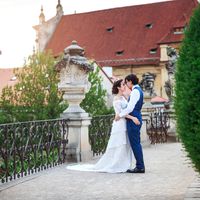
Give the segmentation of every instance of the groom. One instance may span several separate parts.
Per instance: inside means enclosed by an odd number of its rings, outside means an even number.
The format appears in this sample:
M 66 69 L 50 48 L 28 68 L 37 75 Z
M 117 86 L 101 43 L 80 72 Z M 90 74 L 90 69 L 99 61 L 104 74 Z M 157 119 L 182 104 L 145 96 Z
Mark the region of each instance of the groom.
M 124 117 L 129 114 L 135 117 L 137 117 L 140 122 L 140 125 L 136 125 L 132 120 L 128 119 L 127 120 L 127 127 L 128 135 L 131 147 L 133 151 L 136 161 L 136 166 L 134 169 L 130 169 L 126 172 L 133 173 L 145 173 L 145 168 L 143 158 L 143 154 L 142 147 L 140 141 L 140 131 L 142 124 L 142 120 L 141 111 L 143 103 L 143 94 L 142 90 L 138 84 L 139 80 L 136 75 L 132 74 L 126 76 L 125 81 L 126 84 L 129 89 L 131 89 L 131 93 L 128 102 L 127 108 L 125 109 L 120 113 L 115 116 L 115 120 L 119 120 L 122 117 Z

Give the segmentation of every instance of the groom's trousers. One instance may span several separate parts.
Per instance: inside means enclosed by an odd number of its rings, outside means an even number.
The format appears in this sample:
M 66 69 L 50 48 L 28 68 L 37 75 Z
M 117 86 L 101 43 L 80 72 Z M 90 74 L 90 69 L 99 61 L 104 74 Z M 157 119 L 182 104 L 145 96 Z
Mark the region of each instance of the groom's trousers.
M 142 124 L 142 120 L 140 120 L 141 125 L 135 125 L 133 121 L 131 120 L 127 120 L 127 127 L 128 135 L 131 147 L 136 160 L 136 167 L 139 169 L 143 169 L 145 168 L 144 164 L 143 155 L 142 147 L 140 141 L 140 131 Z

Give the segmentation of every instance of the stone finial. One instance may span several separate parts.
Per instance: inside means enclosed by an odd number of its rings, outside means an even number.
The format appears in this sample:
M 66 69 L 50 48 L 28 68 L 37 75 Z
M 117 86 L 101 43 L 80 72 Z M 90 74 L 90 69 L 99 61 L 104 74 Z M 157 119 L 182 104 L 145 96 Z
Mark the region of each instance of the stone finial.
M 42 24 L 45 22 L 45 16 L 43 12 L 43 6 L 41 6 L 41 12 L 39 16 L 39 23 Z
M 58 3 L 56 7 L 57 13 L 56 15 L 63 15 L 63 8 L 60 2 L 60 0 L 58 0 Z
M 84 50 L 84 49 L 77 44 L 77 41 L 73 40 L 71 43 L 71 45 L 65 48 L 64 51 L 65 55 L 68 54 L 72 55 L 70 56 L 75 56 L 80 55 L 78 56 L 83 56 Z
M 56 69 L 58 72 L 61 71 L 62 68 L 64 68 L 71 63 L 75 64 L 76 65 L 81 66 L 79 67 L 87 72 L 92 71 L 93 71 L 93 66 L 84 56 L 84 49 L 78 45 L 76 41 L 74 39 L 69 46 L 64 49 L 64 58 L 55 65 Z

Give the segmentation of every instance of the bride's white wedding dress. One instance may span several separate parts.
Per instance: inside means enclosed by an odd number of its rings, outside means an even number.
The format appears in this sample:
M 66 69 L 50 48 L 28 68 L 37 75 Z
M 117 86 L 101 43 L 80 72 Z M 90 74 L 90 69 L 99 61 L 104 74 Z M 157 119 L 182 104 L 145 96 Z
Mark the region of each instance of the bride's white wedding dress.
M 106 150 L 102 157 L 100 159 L 96 164 L 80 164 L 70 165 L 66 168 L 72 170 L 85 171 L 105 172 L 112 173 L 116 173 L 125 172 L 132 167 L 133 154 L 130 146 L 128 136 L 127 137 L 126 118 L 122 118 L 118 121 L 113 121 L 111 133 Z M 122 109 L 126 108 L 127 104 L 127 100 L 123 97 L 119 97 L 114 99 L 113 104 L 113 108 L 114 106 L 115 113 L 120 113 Z

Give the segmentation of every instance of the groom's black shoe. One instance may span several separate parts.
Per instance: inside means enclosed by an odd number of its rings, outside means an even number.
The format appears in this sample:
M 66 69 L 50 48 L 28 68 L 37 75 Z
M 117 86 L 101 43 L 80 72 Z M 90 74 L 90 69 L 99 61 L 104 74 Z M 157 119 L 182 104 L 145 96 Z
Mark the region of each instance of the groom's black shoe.
M 141 169 L 135 168 L 133 169 L 129 169 L 128 168 L 127 173 L 145 173 L 145 169 Z

